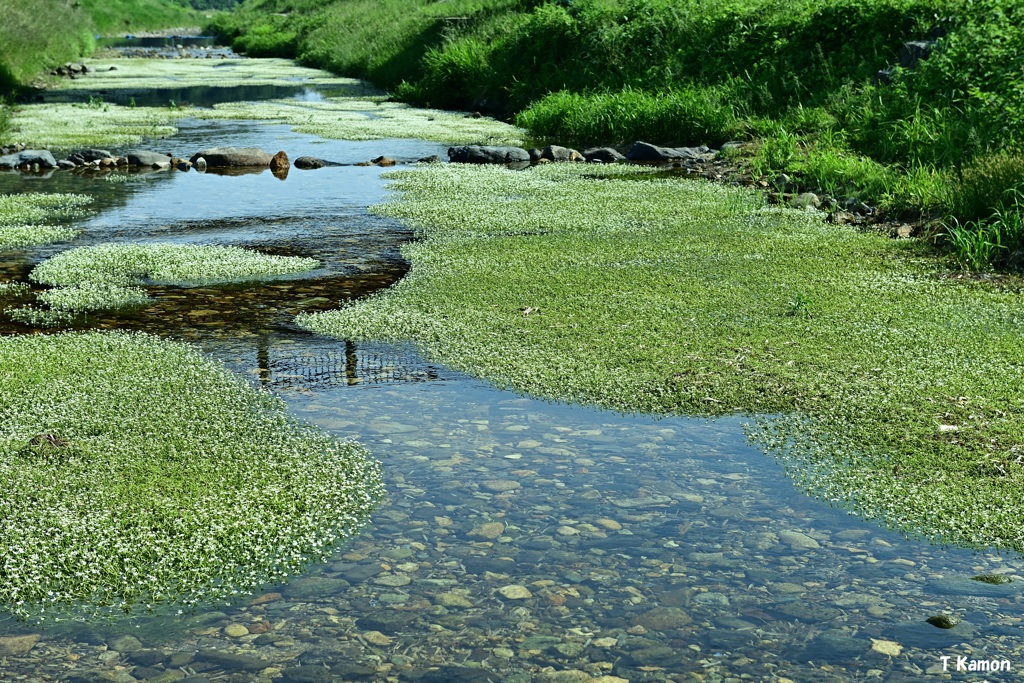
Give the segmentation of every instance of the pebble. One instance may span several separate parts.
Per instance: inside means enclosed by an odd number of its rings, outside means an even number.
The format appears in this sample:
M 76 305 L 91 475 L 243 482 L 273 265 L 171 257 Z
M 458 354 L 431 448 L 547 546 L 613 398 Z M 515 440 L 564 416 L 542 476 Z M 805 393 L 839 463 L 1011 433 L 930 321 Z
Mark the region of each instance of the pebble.
M 533 598 L 533 595 L 529 589 L 524 586 L 515 584 L 512 584 L 501 587 L 498 591 L 500 595 L 510 600 L 521 600 Z
M 371 580 L 373 584 L 389 587 L 402 587 L 410 584 L 412 580 L 409 576 L 402 574 L 384 574 L 375 577 Z
M 513 491 L 520 489 L 522 485 L 520 482 L 512 480 L 488 480 L 481 483 L 482 487 L 492 492 L 501 493 Z
M 693 622 L 692 618 L 684 610 L 674 607 L 656 607 L 636 617 L 636 623 L 646 629 L 656 631 L 668 631 L 682 628 Z
M 393 640 L 386 635 L 378 631 L 368 631 L 362 635 L 365 641 L 373 645 L 380 646 L 390 646 Z
M 456 608 L 469 608 L 473 607 L 473 602 L 465 595 L 454 593 L 442 593 L 435 596 L 435 602 L 445 607 Z
M 892 641 L 881 639 L 872 639 L 872 645 L 871 649 L 886 655 L 893 657 L 899 656 L 903 648 L 899 643 Z
M 246 626 L 239 624 L 229 624 L 224 630 L 225 634 L 230 637 L 237 638 L 251 634 L 249 630 Z
M 615 520 L 607 518 L 601 518 L 594 521 L 594 523 L 608 530 L 615 531 L 619 531 L 624 527 L 620 523 Z
M 816 540 L 801 532 L 792 530 L 784 530 L 778 532 L 778 536 L 781 541 L 796 550 L 811 549 L 815 549 L 820 548 L 820 544 Z
M 25 634 L 27 635 L 5 636 L 0 637 L 0 656 L 13 656 L 25 654 L 31 650 L 41 639 L 41 634 Z
M 143 644 L 139 639 L 131 635 L 122 635 L 111 639 L 108 643 L 108 647 L 112 650 L 123 653 L 131 653 L 143 649 Z
M 501 536 L 505 530 L 505 525 L 501 522 L 489 522 L 475 527 L 469 532 L 468 536 L 493 540 Z

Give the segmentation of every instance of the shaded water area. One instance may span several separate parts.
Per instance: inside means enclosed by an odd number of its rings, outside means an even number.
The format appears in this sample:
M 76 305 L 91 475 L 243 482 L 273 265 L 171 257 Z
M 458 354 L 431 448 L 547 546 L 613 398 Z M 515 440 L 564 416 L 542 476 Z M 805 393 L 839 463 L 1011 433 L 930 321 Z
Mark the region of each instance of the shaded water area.
M 412 235 L 404 226 L 366 211 L 386 196 L 379 168 L 346 166 L 289 174 L 283 181 L 267 173 L 236 176 L 167 172 L 118 183 L 63 173 L 46 179 L 1 175 L 0 192 L 79 192 L 97 197 L 95 216 L 78 223 L 83 232 L 71 246 L 117 241 L 173 241 L 236 245 L 321 259 L 319 270 L 266 283 L 197 288 L 149 288 L 154 305 L 126 317 L 112 314 L 87 319 L 81 327 L 141 329 L 194 343 L 245 377 L 281 395 L 299 416 L 343 438 L 356 437 L 383 461 L 389 497 L 363 534 L 294 580 L 238 604 L 210 606 L 193 614 L 136 615 L 114 623 L 25 624 L 0 617 L 0 637 L 23 635 L 23 641 L 0 640 L 0 680 L 53 681 L 472 681 L 583 681 L 607 675 L 630 681 L 1024 680 L 1020 624 L 1024 611 L 1024 571 L 1019 557 L 927 546 L 847 515 L 796 491 L 781 467 L 747 441 L 741 417 L 706 420 L 620 415 L 522 398 L 425 361 L 410 349 L 323 339 L 300 331 L 290 322 L 298 311 L 326 309 L 394 283 L 407 270 L 398 249 Z M 257 146 L 351 163 L 383 154 L 407 160 L 442 152 L 444 145 L 415 141 L 335 142 L 255 122 L 183 122 L 180 135 L 160 142 L 159 149 L 181 156 L 211 145 Z M 33 264 L 69 247 L 63 244 L 4 255 L 0 279 L 22 281 Z M 1009 662 L 1010 670 L 984 673 L 956 671 L 957 659 Z M 925 621 L 940 614 L 958 618 L 960 624 L 947 631 Z M 996 585 L 970 580 L 978 574 L 1004 574 L 1015 581 Z M 29 331 L 2 321 L 4 334 Z M 33 643 L 22 653 L 12 643 Z

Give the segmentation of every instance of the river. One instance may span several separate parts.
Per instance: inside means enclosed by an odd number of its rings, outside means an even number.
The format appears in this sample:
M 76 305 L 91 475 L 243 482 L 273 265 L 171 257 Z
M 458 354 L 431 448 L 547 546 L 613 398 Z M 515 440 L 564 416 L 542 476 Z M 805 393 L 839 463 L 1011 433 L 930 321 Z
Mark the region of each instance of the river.
M 742 417 L 709 420 L 622 415 L 522 398 L 426 361 L 410 349 L 342 342 L 303 333 L 290 322 L 298 311 L 324 310 L 394 283 L 407 269 L 398 249 L 412 234 L 400 224 L 367 211 L 387 196 L 381 168 L 348 165 L 305 172 L 294 170 L 283 181 L 267 173 L 236 176 L 174 172 L 154 174 L 113 188 L 98 178 L 59 173 L 48 179 L 0 174 L 0 192 L 77 192 L 97 197 L 93 216 L 81 222 L 75 246 L 121 240 L 230 244 L 321 259 L 319 271 L 259 287 L 150 288 L 155 304 L 132 316 L 97 316 L 91 327 L 141 329 L 191 343 L 285 399 L 296 415 L 343 438 L 358 438 L 383 462 L 389 497 L 362 534 L 301 576 L 238 604 L 209 606 L 191 614 L 135 615 L 114 623 L 32 625 L 0 616 L 0 638 L 29 636 L 32 649 L 0 658 L 0 679 L 34 681 L 453 681 L 815 681 L 1024 680 L 1020 628 L 1024 571 L 1019 557 L 928 546 L 834 509 L 796 490 L 781 466 L 747 441 Z M 351 163 L 384 154 L 404 160 L 444 153 L 445 143 L 404 139 L 329 141 L 273 122 L 184 120 L 178 134 L 158 144 L 182 157 L 207 146 L 253 146 Z M 64 244 L 5 254 L 0 269 L 5 279 L 23 279 L 31 265 L 68 247 Z M 998 587 L 969 579 L 980 574 L 1005 574 L 1016 581 Z M 953 629 L 936 628 L 925 620 L 944 613 L 963 620 Z M 28 331 L 4 322 L 6 334 Z M 957 671 L 969 665 L 999 671 Z

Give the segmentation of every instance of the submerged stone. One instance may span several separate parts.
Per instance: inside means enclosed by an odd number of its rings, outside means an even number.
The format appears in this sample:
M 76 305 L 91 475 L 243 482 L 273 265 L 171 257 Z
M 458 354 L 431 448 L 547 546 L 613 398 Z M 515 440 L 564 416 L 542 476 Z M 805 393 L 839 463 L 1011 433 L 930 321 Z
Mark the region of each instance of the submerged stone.
M 27 634 L 21 635 L 0 637 L 0 656 L 14 656 L 24 654 L 28 652 L 38 643 L 41 638 L 41 634 Z
M 938 628 L 945 629 L 950 629 L 955 627 L 961 623 L 961 621 L 958 617 L 950 615 L 941 614 L 932 616 L 926 619 L 926 622 Z
M 1012 583 L 1012 579 L 1008 576 L 997 574 L 984 574 L 971 577 L 971 580 L 992 585 L 1002 585 Z
M 680 629 L 692 623 L 692 619 L 689 614 L 680 608 L 672 607 L 657 607 L 636 617 L 635 623 L 647 629 L 655 631 L 666 631 Z

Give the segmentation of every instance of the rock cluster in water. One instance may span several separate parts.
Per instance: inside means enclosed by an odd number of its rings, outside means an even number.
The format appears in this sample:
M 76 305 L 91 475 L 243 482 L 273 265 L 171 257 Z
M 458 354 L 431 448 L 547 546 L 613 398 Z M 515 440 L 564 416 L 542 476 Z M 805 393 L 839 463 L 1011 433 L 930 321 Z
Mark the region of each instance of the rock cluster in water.
M 637 140 L 623 153 L 612 147 L 587 148 L 582 151 L 557 145 L 528 149 L 511 146 L 466 145 L 449 148 L 447 153 L 450 163 L 500 164 L 515 168 L 554 162 L 619 163 L 653 164 L 710 180 L 757 186 L 767 191 L 770 201 L 799 209 L 827 211 L 829 221 L 837 224 L 879 222 L 875 208 L 854 197 L 843 200 L 806 191 L 802 192 L 788 175 L 781 173 L 771 180 L 756 179 L 742 169 L 731 165 L 717 150 L 704 145 L 693 147 L 664 147 Z M 141 172 L 172 169 L 240 173 L 269 169 L 278 177 L 284 179 L 292 166 L 304 170 L 338 166 L 392 166 L 402 163 L 438 163 L 442 159 L 436 155 L 415 159 L 401 160 L 382 155 L 356 164 L 345 164 L 311 156 L 301 156 L 291 162 L 284 150 L 272 155 L 259 148 L 213 147 L 199 151 L 186 158 L 149 151 L 132 151 L 118 157 L 103 149 L 82 149 L 58 161 L 49 150 L 29 150 L 23 145 L 0 148 L 0 171 L 45 174 L 58 170 L 104 173 L 119 169 Z M 912 225 L 899 224 L 890 226 L 893 237 L 911 237 L 915 231 Z M 741 143 L 730 142 L 723 145 L 722 150 L 739 147 Z

